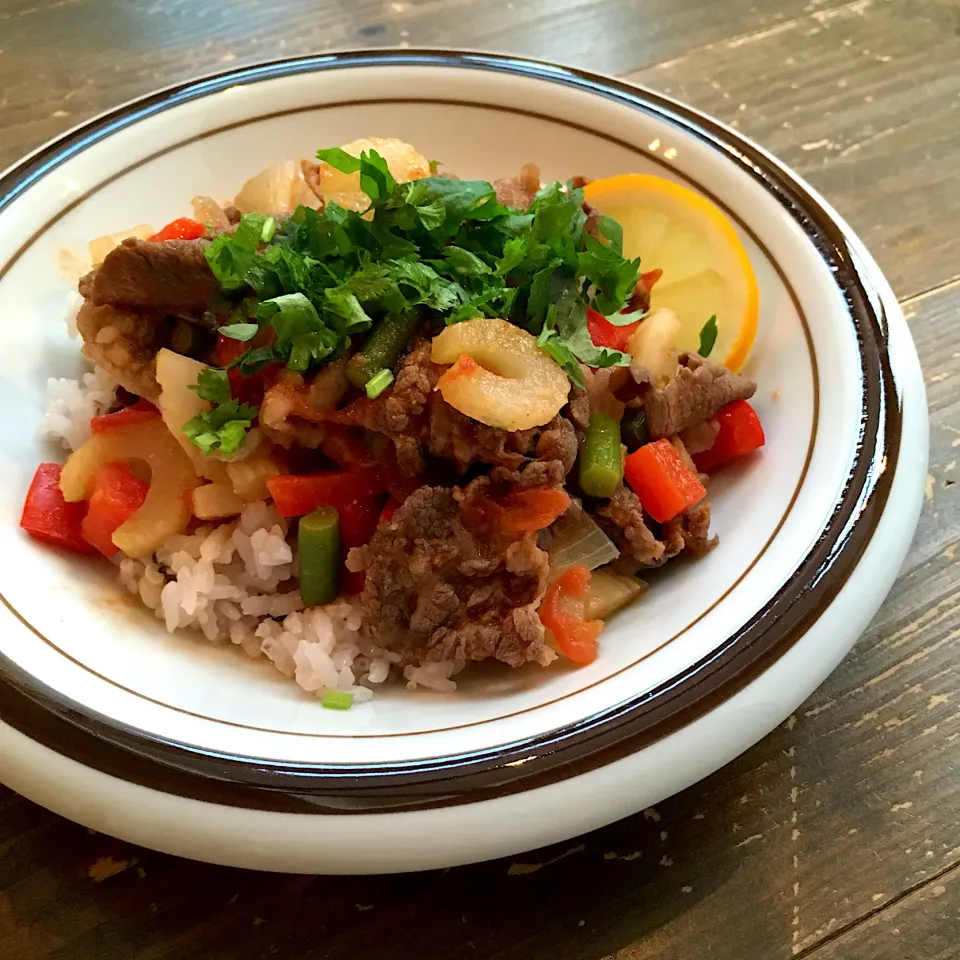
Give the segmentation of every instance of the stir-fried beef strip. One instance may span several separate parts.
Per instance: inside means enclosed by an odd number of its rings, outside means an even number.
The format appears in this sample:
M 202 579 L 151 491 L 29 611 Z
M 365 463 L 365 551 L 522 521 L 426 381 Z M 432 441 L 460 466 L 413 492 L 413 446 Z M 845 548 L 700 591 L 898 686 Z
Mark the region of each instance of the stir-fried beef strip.
M 662 525 L 660 533 L 665 549 L 665 559 L 671 559 L 685 550 L 696 557 L 703 556 L 718 544 L 718 536 L 711 537 L 709 531 L 711 507 L 705 499 L 683 513 Z
M 672 438 L 689 428 L 696 426 L 713 416 L 720 408 L 733 401 L 752 397 L 756 389 L 754 382 L 693 353 L 680 354 L 678 374 L 663 387 L 655 386 L 649 383 L 649 376 L 643 368 L 631 367 L 634 380 L 642 385 L 641 395 L 646 414 L 646 423 L 651 439 Z
M 204 257 L 205 240 L 175 240 L 153 242 L 137 239 L 127 239 L 109 253 L 102 263 L 80 280 L 79 291 L 86 299 L 95 304 L 188 317 L 201 317 L 218 292 L 218 284 Z
M 643 509 L 637 496 L 629 487 L 621 484 L 609 500 L 601 503 L 595 508 L 594 517 L 621 552 L 622 556 L 635 567 L 647 568 L 661 566 L 667 560 L 664 544 L 658 540 L 647 524 Z
M 549 556 L 537 546 L 533 532 L 514 539 L 497 536 L 495 532 L 469 528 L 471 511 L 478 497 L 486 498 L 491 479 L 484 476 L 465 488 L 423 487 L 412 494 L 387 523 L 381 524 L 368 546 L 350 551 L 348 566 L 366 571 L 365 587 L 360 601 L 366 630 L 373 641 L 403 655 L 404 662 L 417 663 L 452 660 L 461 665 L 470 660 L 496 659 L 515 667 L 527 662 L 550 663 L 556 655 L 548 645 L 536 610 L 548 583 Z

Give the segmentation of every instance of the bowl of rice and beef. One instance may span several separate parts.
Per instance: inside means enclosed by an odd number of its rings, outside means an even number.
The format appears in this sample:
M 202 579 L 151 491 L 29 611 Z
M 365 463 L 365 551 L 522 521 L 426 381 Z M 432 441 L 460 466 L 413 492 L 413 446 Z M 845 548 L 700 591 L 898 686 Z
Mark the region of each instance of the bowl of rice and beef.
M 703 115 L 649 92 L 566 68 L 479 54 L 387 51 L 275 62 L 182 85 L 110 112 L 45 147 L 0 177 L 0 473 L 0 736 L 5 784 L 72 818 L 161 850 L 247 867 L 312 872 L 417 869 L 497 856 L 571 836 L 651 804 L 720 766 L 780 722 L 835 666 L 881 601 L 912 533 L 925 477 L 925 405 L 915 354 L 889 288 L 851 231 L 810 188 L 757 147 Z

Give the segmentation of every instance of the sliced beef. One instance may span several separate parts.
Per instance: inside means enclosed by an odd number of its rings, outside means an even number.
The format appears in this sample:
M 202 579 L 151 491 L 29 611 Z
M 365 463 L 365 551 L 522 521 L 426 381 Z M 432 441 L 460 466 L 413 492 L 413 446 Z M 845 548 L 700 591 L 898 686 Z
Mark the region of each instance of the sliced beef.
M 153 242 L 132 238 L 124 241 L 107 255 L 100 265 L 80 280 L 79 287 L 81 294 L 93 304 L 183 316 L 201 316 L 218 291 L 218 284 L 203 255 L 207 240 L 176 240 Z
M 553 462 L 558 463 L 562 466 L 564 476 L 571 470 L 576 460 L 579 448 L 575 429 L 571 421 L 559 415 L 542 428 L 536 443 L 535 454 L 539 461 Z
M 452 660 L 461 665 L 470 660 L 497 659 L 515 667 L 527 662 L 549 663 L 554 657 L 536 612 L 547 584 L 548 560 L 531 533 L 510 542 L 490 535 L 490 531 L 471 531 L 463 522 L 464 505 L 479 493 L 468 486 L 465 491 L 440 487 L 424 487 L 411 494 L 388 523 L 382 523 L 368 546 L 350 551 L 349 567 L 367 571 L 361 602 L 365 631 L 374 643 L 400 653 L 407 664 Z
M 678 374 L 663 388 L 648 386 L 642 395 L 648 429 L 652 439 L 671 437 L 710 418 L 722 407 L 735 400 L 751 398 L 757 385 L 752 381 L 733 373 L 726 368 L 692 353 L 680 355 Z M 642 380 L 645 373 L 631 369 L 635 378 Z
M 134 394 L 155 401 L 159 396 L 160 389 L 156 379 L 156 354 L 170 336 L 171 322 L 159 314 L 139 314 L 105 305 L 98 306 L 88 302 L 81 307 L 77 317 L 78 330 L 84 341 L 82 351 L 85 356 L 114 376 L 125 389 Z
M 533 459 L 555 460 L 561 463 L 565 474 L 571 469 L 578 453 L 576 436 L 571 422 L 559 415 L 543 427 L 511 432 L 483 424 L 464 415 L 449 405 L 435 388 L 443 369 L 430 361 L 430 344 L 424 343 L 409 353 L 400 365 L 395 382 L 377 401 L 366 407 L 362 422 L 366 428 L 383 434 L 393 439 L 400 468 L 410 477 L 422 473 L 425 467 L 424 453 L 453 462 L 462 474 L 474 464 L 484 464 L 516 470 Z
M 709 531 L 710 519 L 710 504 L 706 501 L 702 501 L 662 526 L 661 532 L 667 560 L 686 550 L 697 557 L 703 556 L 718 544 L 718 536 L 710 537 Z
M 647 524 L 642 506 L 635 493 L 622 483 L 612 497 L 596 508 L 594 515 L 597 521 L 621 551 L 626 567 L 630 563 L 640 567 L 654 567 L 662 565 L 667 559 L 664 544 L 659 541 Z
M 383 396 L 375 418 L 369 427 L 385 434 L 393 439 L 399 468 L 410 477 L 423 472 L 425 465 L 422 451 L 427 433 L 428 406 L 441 371 L 430 359 L 430 344 L 425 342 L 407 355 L 400 367 L 394 384 Z
M 462 472 L 477 463 L 489 464 L 515 470 L 532 459 L 555 460 L 562 464 L 564 475 L 573 467 L 577 453 L 576 435 L 571 422 L 559 415 L 543 427 L 510 432 L 480 423 L 460 413 L 444 401 L 438 392 L 430 399 L 427 447 L 432 455 L 453 461 Z
M 652 567 L 659 566 L 686 550 L 698 558 L 718 544 L 718 537 L 709 537 L 710 505 L 706 499 L 664 524 L 648 521 L 641 504 L 635 493 L 622 483 L 612 498 L 596 508 L 596 520 L 621 550 L 621 558 L 617 563 L 625 572 L 633 573 L 629 566 Z M 674 437 L 671 442 L 688 468 L 696 474 L 696 467 L 680 437 Z M 705 483 L 707 478 L 701 475 L 700 480 Z
M 521 210 L 526 210 L 531 204 L 540 187 L 540 170 L 535 164 L 524 164 L 518 176 L 501 178 L 492 183 L 498 200 L 501 204 Z
M 591 410 L 589 398 L 586 390 L 572 384 L 569 396 L 567 408 L 569 417 L 577 430 L 585 432 L 589 424 Z

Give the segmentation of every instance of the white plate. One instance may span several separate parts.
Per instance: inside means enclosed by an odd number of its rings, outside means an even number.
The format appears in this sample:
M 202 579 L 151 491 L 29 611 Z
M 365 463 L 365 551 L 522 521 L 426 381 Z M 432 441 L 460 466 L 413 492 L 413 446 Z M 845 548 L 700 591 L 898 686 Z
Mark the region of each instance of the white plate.
M 876 610 L 896 574 L 916 524 L 926 469 L 927 411 L 916 355 L 894 297 L 867 252 L 823 200 L 759 148 L 716 122 L 651 92 L 561 67 L 486 55 L 386 51 L 299 59 L 244 69 L 175 87 L 117 109 L 41 149 L 0 178 L 0 669 L 0 780 L 41 804 L 90 826 L 168 852 L 222 863 L 287 871 L 366 872 L 419 869 L 499 856 L 571 836 L 640 809 L 712 772 L 774 727 L 832 671 Z M 715 199 L 735 222 L 753 260 L 761 287 L 761 331 L 745 372 L 760 383 L 755 403 L 769 439 L 763 453 L 717 479 L 711 492 L 720 547 L 703 560 L 665 569 L 639 604 L 615 617 L 602 636 L 602 655 L 587 669 L 476 670 L 453 696 L 390 690 L 346 713 L 325 710 L 269 669 L 190 635 L 168 637 L 156 621 L 128 605 L 105 564 L 73 562 L 24 538 L 16 523 L 35 463 L 51 456 L 36 439 L 47 376 L 76 376 L 80 358 L 62 323 L 70 285 L 56 271 L 58 249 L 83 250 L 90 238 L 145 222 L 158 226 L 188 211 L 192 194 L 230 195 L 264 165 L 368 135 L 401 137 L 461 175 L 493 179 L 536 161 L 547 179 L 647 171 L 677 179 Z

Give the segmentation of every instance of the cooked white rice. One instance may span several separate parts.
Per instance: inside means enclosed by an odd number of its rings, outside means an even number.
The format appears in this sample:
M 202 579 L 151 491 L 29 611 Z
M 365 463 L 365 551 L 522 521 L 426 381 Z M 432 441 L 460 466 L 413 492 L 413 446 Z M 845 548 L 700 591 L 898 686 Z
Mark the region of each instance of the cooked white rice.
M 237 645 L 251 658 L 265 656 L 281 672 L 305 690 L 320 696 L 329 691 L 350 692 L 358 702 L 373 695 L 369 686 L 384 682 L 399 657 L 365 642 L 358 633 L 362 621 L 357 607 L 346 601 L 305 609 L 295 585 L 296 563 L 287 538 L 287 523 L 272 506 L 262 502 L 249 505 L 237 521 L 198 529 L 195 533 L 170 538 L 150 561 L 125 558 L 120 561 L 120 581 L 163 621 L 170 632 L 186 627 L 199 631 L 211 642 Z
M 77 449 L 90 437 L 90 418 L 106 413 L 116 400 L 117 381 L 103 369 L 95 368 L 92 372 L 85 374 L 81 380 L 50 378 L 47 383 L 47 409 L 40 426 L 41 438 L 58 443 L 69 451 Z
M 360 636 L 361 615 L 357 607 L 346 601 L 305 609 L 296 585 L 297 560 L 288 538 L 288 525 L 271 504 L 260 502 L 249 505 L 236 521 L 200 527 L 194 533 L 171 537 L 151 559 L 117 558 L 120 583 L 156 614 L 170 632 L 183 628 L 197 631 L 212 643 L 237 646 L 252 658 L 266 658 L 284 675 L 318 698 L 331 691 L 350 692 L 357 703 L 372 697 L 372 687 L 385 682 L 394 673 L 399 674 L 400 655 L 378 647 Z M 115 401 L 117 383 L 99 367 L 79 380 L 49 380 L 48 409 L 41 426 L 41 435 L 73 451 L 90 436 L 89 419 L 106 412 Z M 447 692 L 455 690 L 453 662 L 404 667 L 405 686 Z

